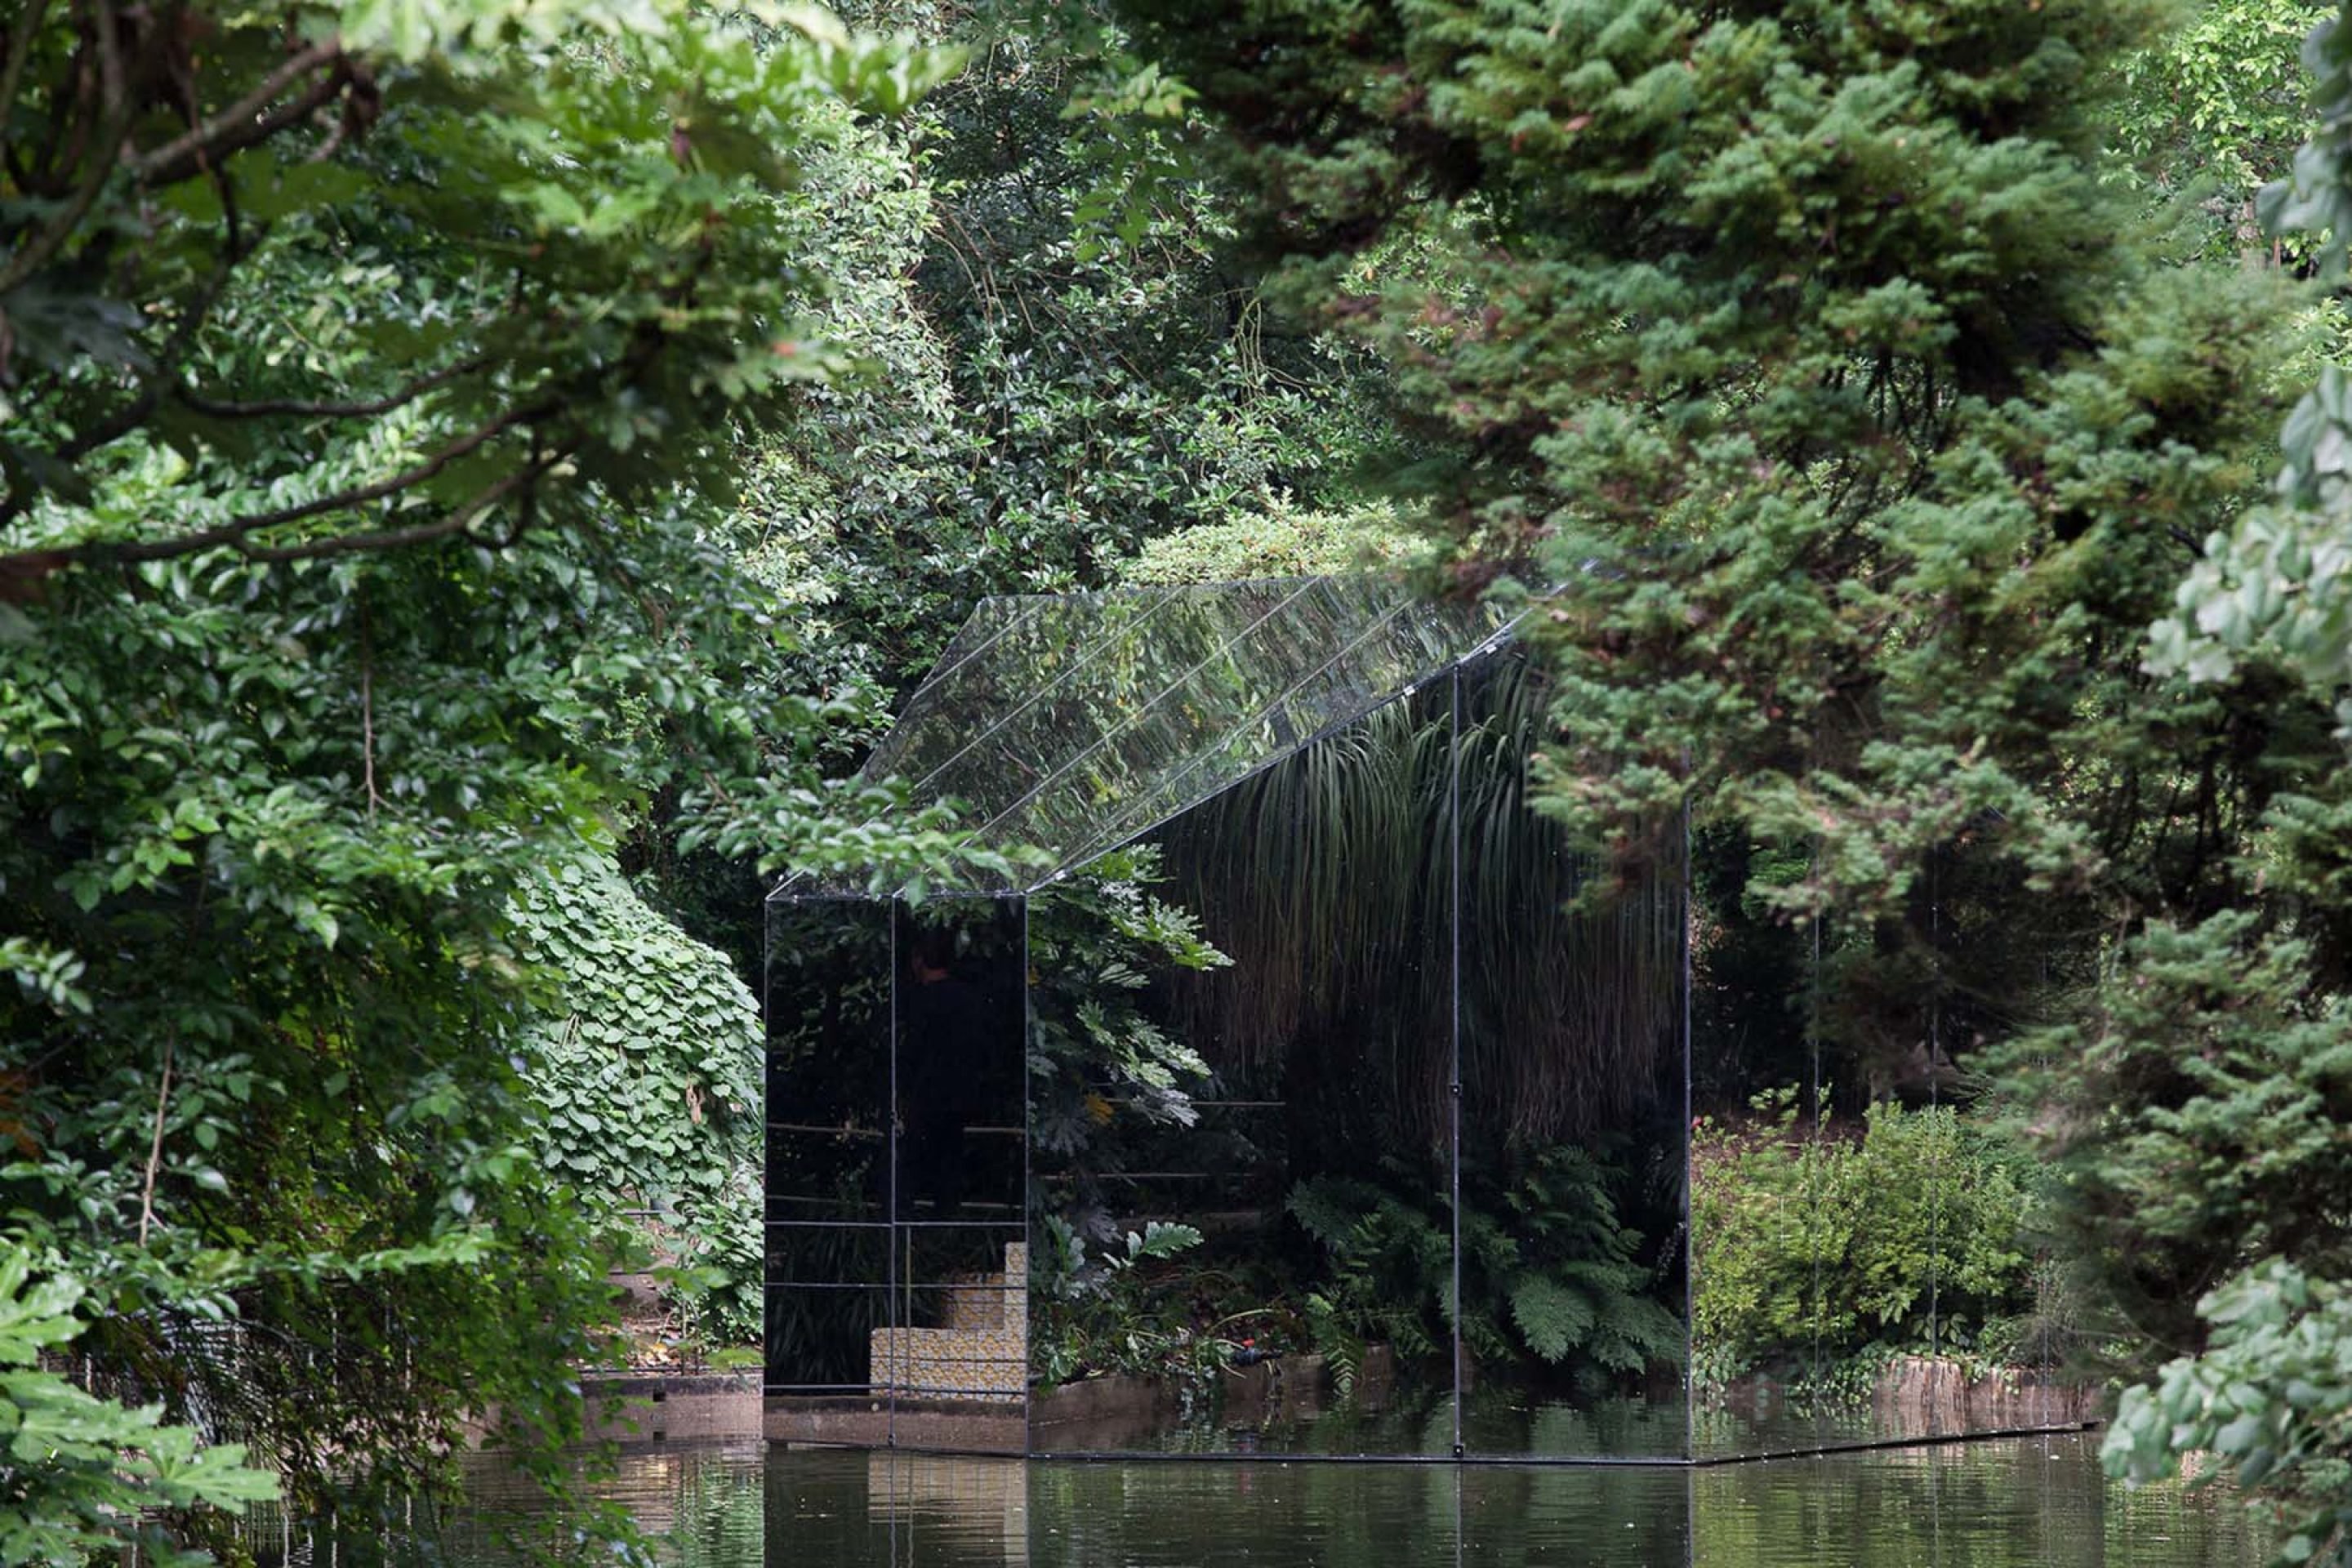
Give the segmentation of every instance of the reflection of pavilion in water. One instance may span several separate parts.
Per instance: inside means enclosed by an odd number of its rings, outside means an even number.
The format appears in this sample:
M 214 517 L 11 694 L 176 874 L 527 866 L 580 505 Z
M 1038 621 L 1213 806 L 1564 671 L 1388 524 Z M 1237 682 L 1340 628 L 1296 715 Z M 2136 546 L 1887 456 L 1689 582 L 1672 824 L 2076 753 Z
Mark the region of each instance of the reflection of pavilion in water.
M 1008 1458 L 876 1451 L 866 1457 L 868 1521 L 893 1531 L 922 1522 L 943 1530 L 979 1553 L 995 1542 L 1005 1568 L 1024 1568 L 1029 1561 L 1029 1496 L 1025 1465 Z

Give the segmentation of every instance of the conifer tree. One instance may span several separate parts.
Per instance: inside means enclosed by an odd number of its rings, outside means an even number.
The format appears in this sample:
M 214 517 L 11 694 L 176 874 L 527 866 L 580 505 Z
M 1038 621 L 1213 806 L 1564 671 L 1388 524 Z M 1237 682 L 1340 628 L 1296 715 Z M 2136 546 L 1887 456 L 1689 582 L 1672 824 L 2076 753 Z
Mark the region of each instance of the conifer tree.
M 1126 8 L 1152 58 L 1220 119 L 1293 300 L 1386 356 L 1403 415 L 1435 454 L 1404 482 L 1453 546 L 1453 587 L 1533 600 L 1529 632 L 1556 673 L 1553 737 L 1537 764 L 1539 796 L 1596 850 L 1637 866 L 1688 809 L 1703 832 L 1794 854 L 1802 874 L 1749 885 L 1748 898 L 1829 931 L 1832 1047 L 1853 1068 L 1934 1046 L 1949 1073 L 1992 1072 L 2053 1156 L 2084 1339 L 2141 1364 L 2206 1341 L 2198 1300 L 2265 1257 L 2340 1280 L 2347 1273 L 2344 981 L 2352 953 L 2352 813 L 2326 680 L 2312 679 L 2308 645 L 2262 637 L 2275 604 L 2221 616 L 2229 657 L 2151 635 L 2212 531 L 2260 511 L 2284 407 L 2272 390 L 2300 315 L 2284 274 L 2199 262 L 2198 225 L 2148 220 L 2144 195 L 2099 178 L 2120 60 L 2151 42 L 2157 14 L 2128 0 L 2010 4 L 1821 0 L 1785 5 L 1435 0 L 1176 0 Z M 1366 266 L 1370 248 L 1410 231 L 1445 260 L 1411 279 Z M 2208 566 L 2207 599 L 2241 583 L 2321 576 L 2298 556 L 2271 573 Z M 2324 402 L 2301 426 L 2301 447 L 2340 458 Z

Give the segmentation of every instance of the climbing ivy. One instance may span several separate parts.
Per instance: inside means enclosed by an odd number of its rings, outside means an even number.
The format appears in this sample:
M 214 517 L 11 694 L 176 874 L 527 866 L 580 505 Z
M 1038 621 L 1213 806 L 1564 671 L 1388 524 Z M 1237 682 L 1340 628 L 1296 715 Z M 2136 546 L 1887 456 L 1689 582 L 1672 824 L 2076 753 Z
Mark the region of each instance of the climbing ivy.
M 515 908 L 519 952 L 561 974 L 555 1000 L 530 1031 L 527 1076 L 543 1112 L 538 1145 L 548 1170 L 617 1217 L 634 1216 L 659 1254 L 676 1263 L 670 1295 L 692 1329 L 723 1342 L 750 1342 L 759 1324 L 760 1126 L 761 1038 L 757 1004 L 723 954 L 692 939 L 643 902 L 608 858 L 583 858 L 556 868 L 526 889 Z

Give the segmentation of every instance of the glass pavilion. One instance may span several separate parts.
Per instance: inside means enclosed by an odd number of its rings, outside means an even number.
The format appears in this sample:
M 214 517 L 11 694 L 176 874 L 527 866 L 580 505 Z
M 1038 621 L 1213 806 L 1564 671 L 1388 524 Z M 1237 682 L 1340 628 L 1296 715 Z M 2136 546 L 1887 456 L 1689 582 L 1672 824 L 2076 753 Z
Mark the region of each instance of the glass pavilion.
M 1680 824 L 1662 826 L 1647 885 L 1601 891 L 1521 790 L 1549 698 L 1496 610 L 1429 604 L 1384 581 L 1317 578 L 985 601 L 866 766 L 912 782 L 918 802 L 953 798 L 987 844 L 1034 849 L 999 886 L 940 894 L 788 881 L 768 901 L 767 1427 L 771 1439 L 1007 1453 L 1248 1455 L 1681 1462 L 2074 1423 L 2076 1402 L 2047 1378 L 1972 1390 L 1931 1342 L 1861 1398 L 1825 1398 L 1826 1321 L 1790 1324 L 1788 1353 L 1763 1369 L 1723 1369 L 1708 1352 L 1703 1260 L 1716 1209 L 1692 1204 L 1693 1128 L 1724 1116 L 1739 1134 L 1698 1141 L 1702 1162 L 1764 1136 L 1790 1143 L 1795 1184 L 1764 1203 L 1820 1248 L 1784 1297 L 1824 1320 L 1833 1239 L 1878 1222 L 1933 1225 L 1945 1194 L 1931 1161 L 1918 1190 L 1864 1194 L 1817 1190 L 1805 1149 L 1850 1132 L 1803 994 L 1754 1018 L 1690 1005 L 1710 983 Z M 1872 1079 L 1868 1095 L 1933 1103 L 1934 1063 Z

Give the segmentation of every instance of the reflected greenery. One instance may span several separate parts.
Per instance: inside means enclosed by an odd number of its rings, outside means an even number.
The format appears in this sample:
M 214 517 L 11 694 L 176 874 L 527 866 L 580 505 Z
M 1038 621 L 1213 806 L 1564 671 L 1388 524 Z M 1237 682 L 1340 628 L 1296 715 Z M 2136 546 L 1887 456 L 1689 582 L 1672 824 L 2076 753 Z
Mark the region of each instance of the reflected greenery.
M 1401 1563 L 1510 1565 L 1565 1563 L 1659 1568 L 2221 1568 L 2259 1561 L 2270 1545 L 2229 1493 L 2169 1484 L 2129 1491 L 2101 1478 L 2094 1436 L 2068 1435 L 1717 1468 L 1068 1463 L 747 1447 L 633 1448 L 598 1495 L 629 1510 L 673 1568 L 860 1568 L 886 1563 L 959 1568 L 1249 1563 L 1269 1568 L 1392 1568 Z M 480 1456 L 467 1466 L 468 1509 L 444 1544 L 453 1568 L 487 1568 L 508 1561 L 497 1524 L 541 1529 L 541 1504 L 497 1459 Z M 257 1561 L 274 1568 L 288 1543 L 324 1563 L 324 1542 L 272 1522 L 254 1532 Z

